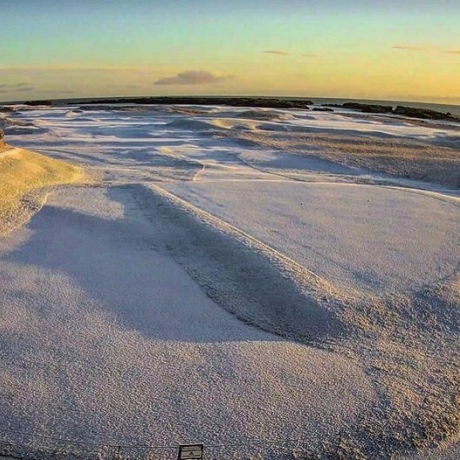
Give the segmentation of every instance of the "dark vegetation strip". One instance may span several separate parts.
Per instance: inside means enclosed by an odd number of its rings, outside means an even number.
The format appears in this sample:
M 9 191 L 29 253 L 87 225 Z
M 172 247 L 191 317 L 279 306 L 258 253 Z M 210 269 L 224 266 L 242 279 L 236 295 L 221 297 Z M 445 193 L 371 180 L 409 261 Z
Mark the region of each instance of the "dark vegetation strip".
M 99 104 L 130 104 L 163 105 L 173 104 L 180 105 L 218 105 L 240 107 L 253 107 L 287 109 L 303 109 L 308 110 L 310 106 L 314 106 L 313 102 L 309 100 L 269 97 L 218 97 L 184 96 L 180 97 L 172 96 L 161 96 L 159 97 L 137 97 L 115 98 L 106 98 L 75 101 L 69 101 L 65 104 L 72 105 L 79 105 L 83 103 L 88 105 Z M 322 104 L 322 107 L 315 107 L 314 110 L 322 110 L 327 111 L 334 107 L 355 110 L 363 113 L 386 114 L 390 114 L 429 120 L 442 120 L 460 122 L 460 118 L 448 112 L 444 113 L 429 109 L 400 106 L 393 107 L 384 105 L 370 104 L 351 102 L 347 102 L 343 104 Z M 44 105 L 51 106 L 60 103 L 49 100 L 24 101 L 25 105 L 35 106 Z

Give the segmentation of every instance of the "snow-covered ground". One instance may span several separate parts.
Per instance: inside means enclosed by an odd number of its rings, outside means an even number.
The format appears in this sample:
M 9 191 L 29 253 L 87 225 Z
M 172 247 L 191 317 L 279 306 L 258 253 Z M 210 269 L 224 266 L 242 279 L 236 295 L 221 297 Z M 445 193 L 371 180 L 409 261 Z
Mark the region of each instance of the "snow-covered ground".
M 231 133 L 243 130 L 271 132 L 317 130 L 431 141 L 458 138 L 458 132 L 445 124 L 427 127 L 398 118 L 290 111 L 261 111 L 213 107 L 157 107 L 123 111 L 38 109 L 16 112 L 6 133 L 8 143 L 88 166 L 100 181 L 95 185 L 57 191 L 26 227 L 0 238 L 0 440 L 11 440 L 33 448 L 54 443 L 46 437 L 77 440 L 98 445 L 175 445 L 183 441 L 225 446 L 211 451 L 218 457 L 264 454 L 274 456 L 306 447 L 325 451 L 342 439 L 348 454 L 356 444 L 383 453 L 398 445 L 397 437 L 417 438 L 417 423 L 454 417 L 454 388 L 458 358 L 458 288 L 460 252 L 460 202 L 459 193 L 432 185 L 400 180 L 276 149 L 259 149 L 232 138 Z M 436 396 L 443 402 L 426 403 Z

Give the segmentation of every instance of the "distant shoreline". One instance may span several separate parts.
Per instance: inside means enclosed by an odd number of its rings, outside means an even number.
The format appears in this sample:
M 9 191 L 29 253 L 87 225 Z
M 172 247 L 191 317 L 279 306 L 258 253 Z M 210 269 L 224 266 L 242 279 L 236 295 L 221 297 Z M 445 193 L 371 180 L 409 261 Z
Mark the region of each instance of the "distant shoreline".
M 118 97 L 57 99 L 21 101 L 17 103 L 33 106 L 45 105 L 49 106 L 102 105 L 120 105 L 124 104 L 147 105 L 196 105 L 213 106 L 218 105 L 238 107 L 260 108 L 314 110 L 334 111 L 335 108 L 343 108 L 365 113 L 375 113 L 401 115 L 415 118 L 433 120 L 443 120 L 460 122 L 460 106 L 397 101 L 382 101 L 343 99 L 286 97 L 229 96 L 143 96 L 139 97 Z M 7 103 L 6 105 L 14 105 L 14 103 Z
M 347 102 L 358 102 L 387 105 L 408 104 L 414 105 L 455 107 L 460 110 L 460 98 L 458 103 L 448 103 L 421 101 L 398 99 L 378 99 L 364 98 L 342 97 L 312 96 L 280 95 L 254 95 L 248 94 L 220 95 L 198 94 L 197 95 L 184 94 L 180 95 L 138 95 L 128 96 L 124 95 L 110 96 L 103 95 L 99 96 L 89 96 L 62 98 L 45 97 L 40 99 L 52 100 L 54 102 L 64 103 L 72 101 L 84 101 L 108 99 L 133 99 L 154 97 L 155 98 L 188 98 L 192 99 L 201 98 L 249 98 L 253 99 L 257 98 L 266 99 L 311 100 L 316 104 L 326 102 L 341 101 L 342 103 Z M 13 101 L 0 101 L 0 105 L 15 104 L 21 104 L 25 99 L 18 99 Z

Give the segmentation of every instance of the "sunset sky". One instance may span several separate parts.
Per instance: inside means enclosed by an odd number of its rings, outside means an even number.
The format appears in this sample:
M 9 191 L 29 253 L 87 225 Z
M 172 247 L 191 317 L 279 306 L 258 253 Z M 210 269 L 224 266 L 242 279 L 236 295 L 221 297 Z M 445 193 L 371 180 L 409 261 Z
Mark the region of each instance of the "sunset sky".
M 460 0 L 452 0 L 110 0 L 0 0 L 0 29 L 2 33 L 0 44 L 0 100 L 6 101 L 43 98 L 64 98 L 90 96 L 171 95 L 189 94 L 212 95 L 267 95 L 400 100 L 460 104 Z

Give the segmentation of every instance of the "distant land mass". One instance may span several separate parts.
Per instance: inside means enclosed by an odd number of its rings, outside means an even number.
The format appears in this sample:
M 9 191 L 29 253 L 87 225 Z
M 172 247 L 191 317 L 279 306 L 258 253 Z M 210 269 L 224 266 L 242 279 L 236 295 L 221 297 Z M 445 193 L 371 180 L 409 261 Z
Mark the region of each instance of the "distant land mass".
M 314 104 L 311 100 L 303 99 L 299 99 L 259 97 L 211 97 L 189 96 L 164 96 L 160 97 L 117 98 L 98 99 L 85 102 L 88 104 L 124 104 L 128 103 L 132 104 L 167 105 L 173 104 L 182 105 L 220 105 L 238 107 L 254 107 L 287 109 L 291 108 L 296 109 L 308 109 L 310 105 Z M 69 104 L 79 104 L 76 102 L 69 102 Z
M 394 107 L 383 105 L 358 103 L 354 102 L 349 102 L 342 104 L 324 104 L 325 107 L 337 107 L 355 110 L 365 113 L 388 114 L 400 115 L 415 118 L 437 120 L 443 120 L 460 121 L 460 118 L 449 112 L 444 113 L 429 109 L 403 106 L 398 105 Z
M 408 103 L 410 106 L 403 102 L 393 101 L 370 101 L 340 100 L 316 98 L 286 97 L 231 96 L 161 96 L 143 97 L 120 97 L 49 100 L 37 100 L 22 102 L 31 106 L 78 105 L 85 104 L 89 106 L 100 105 L 115 105 L 128 104 L 151 105 L 220 105 L 238 107 L 252 107 L 282 109 L 298 109 L 309 110 L 311 105 L 313 110 L 332 111 L 336 108 L 342 108 L 359 111 L 363 113 L 390 114 L 398 115 L 421 119 L 434 120 L 442 120 L 460 122 L 460 106 L 422 103 Z

